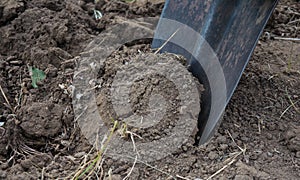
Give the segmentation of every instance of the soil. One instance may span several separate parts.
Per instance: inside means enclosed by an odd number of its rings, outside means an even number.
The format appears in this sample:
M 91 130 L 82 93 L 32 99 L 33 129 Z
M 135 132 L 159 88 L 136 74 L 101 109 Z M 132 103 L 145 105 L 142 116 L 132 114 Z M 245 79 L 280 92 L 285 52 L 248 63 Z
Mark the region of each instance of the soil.
M 115 24 L 117 17 L 128 19 L 159 16 L 163 6 L 161 1 L 129 4 L 121 1 L 107 1 L 101 0 L 95 5 L 92 0 L 70 1 L 23 0 L 17 1 L 5 0 L 0 2 L 0 84 L 2 89 L 0 97 L 0 179 L 70 179 L 82 162 L 91 159 L 96 153 L 80 131 L 75 118 L 72 104 L 73 78 L 76 65 L 76 57 L 82 53 L 84 48 L 102 32 Z M 158 161 L 147 163 L 138 161 L 133 168 L 133 163 L 116 160 L 107 156 L 102 166 L 102 178 L 122 179 L 131 172 L 129 179 L 183 179 L 206 179 L 210 177 L 214 179 L 300 179 L 300 102 L 300 46 L 299 41 L 287 40 L 280 40 L 280 38 L 299 38 L 299 14 L 300 4 L 292 0 L 281 0 L 267 25 L 263 34 L 233 96 L 225 112 L 222 124 L 213 138 L 209 143 L 198 147 L 194 146 L 192 138 L 166 157 Z M 40 69 L 46 73 L 46 79 L 40 82 L 37 89 L 32 87 L 28 66 L 33 66 Z M 132 96 L 131 101 L 141 101 L 141 106 L 132 107 L 136 110 L 148 106 L 137 96 Z M 92 16 L 94 7 L 104 15 L 98 21 Z M 162 84 L 162 89 L 172 89 L 173 83 L 167 81 Z M 131 91 L 131 94 L 144 88 L 142 84 L 137 83 Z M 160 76 L 153 76 L 140 82 L 153 83 Z M 134 48 L 147 52 L 147 43 Z M 155 138 L 154 133 L 150 132 L 148 139 Z M 124 63 L 130 56 L 130 52 L 127 57 L 123 57 Z M 149 86 L 145 86 L 145 94 L 147 94 Z M 145 136 L 140 130 L 135 132 Z M 102 104 L 101 91 L 98 91 Z M 131 51 L 129 46 L 125 51 Z M 167 130 L 161 125 L 161 130 Z M 163 135 L 161 131 L 157 135 Z
M 197 121 L 197 117 L 200 110 L 200 97 L 203 87 L 199 83 L 187 70 L 182 63 L 187 62 L 183 57 L 172 54 L 154 54 L 150 48 L 150 44 L 143 44 L 129 47 L 125 46 L 123 51 L 117 51 L 105 61 L 103 66 L 99 71 L 105 73 L 99 74 L 99 81 L 101 82 L 97 98 L 97 103 L 100 115 L 107 124 L 111 124 L 111 118 L 118 120 L 125 121 L 128 125 L 128 130 L 140 136 L 146 142 L 155 140 L 158 137 L 163 137 L 165 133 L 172 130 L 178 120 L 178 114 L 184 112 L 179 112 L 180 106 L 180 95 L 176 86 L 173 82 L 165 77 L 162 72 L 167 67 L 172 67 L 174 73 L 179 74 L 180 71 L 191 79 L 195 80 L 194 85 L 198 85 L 197 98 L 198 100 L 192 102 L 199 105 L 191 112 L 194 117 L 193 121 Z M 130 110 L 127 110 L 121 102 L 116 102 L 112 103 L 111 94 L 117 94 L 112 97 L 121 96 L 125 96 L 124 92 L 111 92 L 111 87 L 122 88 L 123 81 L 115 82 L 120 75 L 116 73 L 122 73 L 122 76 L 126 79 L 133 79 L 132 85 L 128 89 L 129 101 L 131 104 Z M 153 65 L 155 69 L 154 74 L 144 71 L 133 73 L 131 69 L 143 69 L 152 67 Z M 187 97 L 193 92 L 188 92 L 188 88 L 184 89 Z M 143 127 L 146 129 L 136 129 L 129 126 Z M 182 77 L 180 76 L 178 81 L 187 81 Z M 163 65 L 155 66 L 161 62 L 166 63 Z M 163 96 L 158 98 L 155 103 L 155 96 Z M 197 127 L 194 127 L 194 131 L 197 132 Z M 165 108 L 167 112 L 161 111 Z M 174 76 L 177 74 L 172 74 L 169 76 Z M 122 110 L 117 110 L 119 106 Z M 129 115 L 127 111 L 132 111 Z M 141 117 L 143 117 L 143 122 L 141 122 Z M 116 98 L 112 99 L 116 101 Z
M 197 118 L 200 111 L 200 97 L 203 87 L 199 83 L 180 62 L 186 62 L 185 58 L 172 54 L 154 54 L 150 49 L 150 44 L 145 47 L 138 45 L 131 47 L 124 47 L 124 50 L 115 52 L 112 56 L 105 60 L 100 70 L 99 78 L 100 84 L 99 92 L 97 98 L 97 103 L 100 116 L 107 125 L 113 124 L 112 119 L 120 121 L 126 124 L 126 130 L 138 137 L 134 139 L 135 146 L 140 155 L 139 159 L 147 162 L 170 153 L 174 146 L 174 150 L 188 139 L 193 142 L 197 131 Z M 123 134 L 129 145 L 121 145 L 118 141 L 119 147 L 114 147 L 114 149 L 123 149 L 118 151 L 118 155 L 125 151 L 125 146 L 130 149 L 128 155 L 132 155 L 132 139 Z M 155 147 L 163 142 L 169 142 L 168 147 L 162 148 Z M 155 157 L 150 153 L 150 149 L 156 153 Z M 178 137 L 177 142 L 173 139 Z M 171 140 L 168 136 L 172 136 Z M 133 53 L 135 49 L 136 53 Z

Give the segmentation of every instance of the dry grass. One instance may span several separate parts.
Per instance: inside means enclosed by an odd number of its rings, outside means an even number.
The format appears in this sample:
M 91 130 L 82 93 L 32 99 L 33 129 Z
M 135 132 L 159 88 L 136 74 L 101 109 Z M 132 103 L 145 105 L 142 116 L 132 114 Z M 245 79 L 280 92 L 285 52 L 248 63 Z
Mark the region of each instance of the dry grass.
M 110 131 L 108 138 L 105 141 L 101 148 L 97 153 L 95 157 L 87 162 L 85 162 L 85 159 L 83 162 L 75 173 L 71 179 L 73 180 L 82 179 L 87 179 L 91 177 L 97 170 L 100 171 L 101 171 L 103 162 L 103 155 L 104 155 L 109 143 L 111 143 L 110 142 L 115 131 L 117 130 L 119 122 L 118 121 L 114 121 L 114 124 Z M 102 176 L 103 174 L 101 173 L 100 175 Z

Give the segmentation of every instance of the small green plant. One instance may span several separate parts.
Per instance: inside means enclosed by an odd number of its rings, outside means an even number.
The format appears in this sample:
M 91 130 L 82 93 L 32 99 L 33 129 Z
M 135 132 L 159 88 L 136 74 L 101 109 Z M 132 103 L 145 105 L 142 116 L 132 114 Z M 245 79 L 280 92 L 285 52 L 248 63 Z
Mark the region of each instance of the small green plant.
M 32 81 L 32 85 L 34 88 L 38 88 L 37 83 L 38 82 L 44 80 L 46 78 L 46 74 L 41 70 L 40 70 L 37 68 L 29 66 L 28 69 L 29 67 L 29 71 L 31 78 Z

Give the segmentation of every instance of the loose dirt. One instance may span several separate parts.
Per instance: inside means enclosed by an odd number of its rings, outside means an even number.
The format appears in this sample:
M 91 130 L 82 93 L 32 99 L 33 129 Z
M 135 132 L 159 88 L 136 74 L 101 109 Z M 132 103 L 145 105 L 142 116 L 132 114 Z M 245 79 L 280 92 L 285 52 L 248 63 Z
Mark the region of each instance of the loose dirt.
M 149 3 L 132 4 L 119 1 L 109 1 L 100 0 L 96 5 L 91 1 L 69 1 L 23 0 L 19 1 L 5 0 L 0 2 L 0 84 L 3 91 L 0 96 L 0 124 L 5 123 L 0 128 L 0 179 L 69 179 L 83 161 L 87 161 L 95 155 L 96 151 L 90 151 L 92 147 L 81 133 L 74 116 L 72 104 L 73 78 L 76 65 L 76 58 L 91 41 L 115 23 L 118 16 L 129 19 L 141 17 L 159 16 L 164 3 Z M 298 41 L 278 40 L 282 38 L 299 38 L 299 2 L 286 0 L 279 3 L 264 32 L 233 96 L 225 112 L 223 121 L 218 131 L 209 143 L 199 147 L 195 147 L 192 140 L 185 143 L 177 150 L 161 160 L 149 163 L 138 162 L 131 171 L 134 163 L 121 161 L 106 157 L 103 166 L 102 178 L 122 179 L 131 172 L 129 179 L 156 179 L 179 178 L 193 179 L 197 178 L 206 179 L 210 177 L 214 179 L 300 179 L 300 112 L 299 102 L 300 94 L 300 46 Z M 38 84 L 39 88 L 32 88 L 28 66 L 33 66 L 45 71 L 47 78 Z M 135 91 L 149 93 L 149 86 L 143 86 L 143 83 L 155 84 L 159 76 L 150 76 L 134 86 L 130 93 L 136 95 Z M 147 104 L 137 96 L 132 96 L 130 101 L 141 103 L 133 107 L 134 111 L 146 108 Z M 104 16 L 99 20 L 95 20 L 93 13 L 94 8 L 98 9 Z M 101 94 L 106 92 L 97 91 L 100 108 L 106 102 Z M 164 80 L 161 89 L 172 89 L 174 84 Z M 159 126 L 160 130 L 156 135 L 161 136 L 166 126 Z M 147 47 L 146 43 L 135 48 L 142 51 Z M 147 141 L 155 139 L 154 133 L 150 132 Z M 146 135 L 141 131 L 135 131 L 141 135 Z M 169 91 L 164 92 L 167 96 Z M 167 120 L 168 125 L 172 122 Z

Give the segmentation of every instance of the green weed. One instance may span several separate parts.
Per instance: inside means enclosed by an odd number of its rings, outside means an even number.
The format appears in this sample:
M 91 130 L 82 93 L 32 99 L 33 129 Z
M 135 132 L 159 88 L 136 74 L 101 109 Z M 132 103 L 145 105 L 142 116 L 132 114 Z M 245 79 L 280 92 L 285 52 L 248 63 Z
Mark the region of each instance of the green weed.
M 38 70 L 40 69 L 34 67 L 28 66 L 30 75 L 31 77 L 32 82 L 32 86 L 35 88 L 38 88 L 37 83 L 40 81 L 44 80 L 46 78 L 46 74 L 41 70 Z

